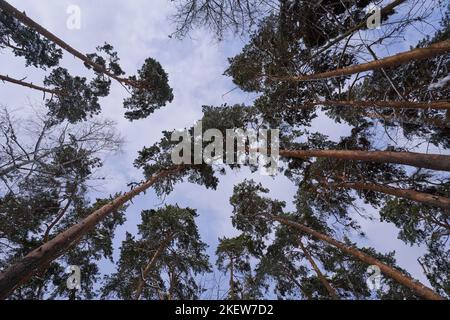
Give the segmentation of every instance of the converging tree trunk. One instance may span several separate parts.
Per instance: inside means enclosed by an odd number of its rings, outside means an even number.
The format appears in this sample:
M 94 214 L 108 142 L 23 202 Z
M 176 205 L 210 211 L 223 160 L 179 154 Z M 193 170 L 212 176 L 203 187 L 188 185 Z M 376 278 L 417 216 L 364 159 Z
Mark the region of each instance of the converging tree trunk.
M 371 161 L 381 163 L 390 163 L 407 165 L 421 168 L 425 168 L 435 170 L 450 171 L 450 156 L 446 155 L 430 154 L 426 154 L 410 152 L 377 151 L 345 150 L 280 150 L 279 152 L 280 156 L 292 158 L 299 158 L 320 157 L 347 160 Z
M 107 204 L 92 213 L 80 222 L 66 230 L 17 261 L 0 274 L 0 299 L 5 299 L 19 286 L 31 278 L 37 272 L 42 268 L 45 268 L 49 263 L 65 253 L 69 249 L 74 245 L 79 242 L 82 237 L 95 228 L 99 222 L 124 204 L 162 179 L 180 170 L 181 166 L 162 171 L 128 192 L 116 198 Z
M 318 277 L 321 282 L 325 287 L 330 295 L 334 300 L 340 300 L 340 298 L 338 294 L 325 277 L 318 266 L 317 265 L 309 252 L 305 247 L 303 244 L 301 239 L 299 239 L 299 245 L 305 256 L 315 271 Z
M 394 67 L 413 60 L 420 60 L 446 54 L 450 52 L 450 40 L 435 43 L 425 48 L 419 48 L 404 52 L 391 56 L 369 62 L 338 69 L 316 74 L 287 77 L 271 77 L 277 80 L 286 81 L 310 81 L 322 79 L 338 77 L 368 71 Z
M 450 199 L 445 197 L 430 194 L 408 189 L 397 188 L 376 184 L 371 183 L 353 182 L 346 182 L 344 183 L 334 183 L 330 185 L 332 188 L 336 188 L 340 187 L 345 188 L 349 188 L 359 190 L 368 190 L 382 193 L 394 196 L 399 197 L 418 202 L 428 204 L 428 205 L 440 207 L 444 209 L 450 209 Z
M 155 265 L 157 261 L 160 256 L 168 246 L 175 236 L 175 233 L 172 232 L 167 235 L 163 240 L 146 266 L 142 271 L 142 273 L 139 278 L 135 293 L 134 299 L 139 300 L 143 290 L 145 284 L 145 280 L 147 277 L 149 273 Z
M 297 108 L 310 107 L 317 105 L 321 105 L 341 107 L 349 106 L 357 108 L 378 107 L 384 108 L 403 109 L 446 109 L 450 109 L 450 101 L 439 101 L 421 102 L 399 101 L 358 101 L 350 100 L 346 101 L 324 100 L 326 101 L 307 102 Z
M 62 91 L 43 87 L 36 85 L 12 78 L 8 76 L 0 75 L 0 80 L 16 84 L 33 89 L 47 93 L 57 95 L 65 95 Z
M 270 220 L 277 221 L 282 224 L 308 234 L 329 244 L 356 258 L 369 265 L 377 265 L 384 274 L 401 284 L 409 288 L 417 294 L 417 295 L 430 300 L 445 300 L 444 298 L 418 281 L 407 276 L 395 269 L 368 255 L 356 248 L 348 246 L 330 237 L 301 224 L 282 217 L 267 215 L 261 216 Z
M 231 300 L 235 300 L 236 298 L 235 286 L 234 275 L 234 257 L 230 256 L 230 266 L 229 264 L 230 272 L 230 278 L 229 283 L 230 289 L 230 296 Z

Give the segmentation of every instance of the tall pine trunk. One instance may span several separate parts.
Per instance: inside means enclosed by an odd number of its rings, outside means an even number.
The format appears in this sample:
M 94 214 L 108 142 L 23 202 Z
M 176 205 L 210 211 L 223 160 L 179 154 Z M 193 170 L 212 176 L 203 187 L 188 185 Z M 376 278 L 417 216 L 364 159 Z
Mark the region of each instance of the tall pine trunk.
M 28 83 L 21 80 L 19 80 L 12 78 L 8 76 L 0 75 L 0 80 L 20 85 L 26 87 L 36 90 L 46 93 L 57 95 L 64 95 L 64 93 L 58 90 L 52 89 L 47 88 L 36 85 L 32 83 Z
M 372 61 L 343 68 L 341 68 L 325 72 L 308 75 L 295 76 L 291 77 L 271 77 L 276 80 L 289 81 L 310 81 L 343 76 L 374 70 L 378 70 L 384 68 L 391 68 L 415 60 L 421 60 L 437 56 L 446 54 L 450 52 L 450 40 L 435 43 L 425 48 L 419 48 L 404 52 L 395 55 Z
M 378 192 L 394 196 L 399 197 L 433 206 L 437 206 L 447 210 L 450 209 L 450 199 L 445 197 L 430 194 L 408 189 L 397 188 L 370 183 L 354 182 L 347 182 L 343 183 L 335 183 L 331 184 L 331 187 L 339 187 L 355 189 L 360 190 L 366 190 Z
M 235 288 L 234 273 L 234 258 L 230 256 L 230 278 L 229 283 L 230 289 L 230 298 L 231 300 L 235 300 L 236 298 Z
M 96 225 L 107 216 L 119 208 L 124 204 L 142 192 L 149 188 L 155 183 L 171 174 L 179 171 L 182 166 L 177 167 L 163 171 L 147 180 L 147 181 L 128 192 L 116 198 L 99 209 L 95 211 L 80 222 L 59 234 L 54 238 L 32 251 L 24 257 L 17 261 L 0 274 L 0 299 L 5 299 L 19 286 L 30 279 L 33 275 L 41 269 L 46 267 L 50 262 L 62 255 L 74 245 L 78 243 L 82 237 L 95 228 Z
M 410 152 L 375 151 L 347 150 L 280 150 L 279 153 L 281 156 L 293 158 L 301 158 L 318 157 L 331 158 L 345 160 L 352 160 L 369 161 L 381 163 L 390 163 L 407 165 L 421 168 L 425 168 L 435 170 L 450 171 L 450 156 L 446 155 L 430 154 L 426 154 Z
M 310 102 L 306 102 L 298 108 L 309 107 L 317 105 L 321 105 L 342 107 L 349 106 L 357 108 L 379 107 L 383 108 L 402 109 L 435 109 L 439 110 L 442 109 L 446 110 L 450 109 L 450 101 L 445 100 L 439 101 L 421 102 L 399 101 L 372 101 L 368 100 L 364 101 L 346 100 L 323 100 L 325 101 Z
M 175 233 L 169 233 L 163 240 L 150 260 L 144 269 L 143 269 L 137 285 L 134 298 L 137 300 L 139 300 L 143 290 L 145 284 L 145 280 L 151 270 L 155 265 L 158 259 L 173 239 L 175 237 Z
M 356 258 L 369 265 L 377 265 L 384 274 L 401 284 L 409 288 L 419 296 L 431 300 L 445 300 L 444 298 L 418 281 L 407 276 L 401 272 L 368 255 L 356 248 L 348 246 L 330 237 L 301 224 L 282 217 L 268 215 L 263 216 L 271 220 L 276 221 L 284 225 L 289 226 L 295 229 L 308 234 L 327 243 Z
M 305 247 L 300 238 L 299 243 L 299 245 L 301 249 L 305 255 L 307 259 L 315 271 L 318 277 L 321 282 L 325 287 L 330 295 L 334 300 L 340 300 L 340 298 L 336 290 L 331 285 L 325 277 L 318 266 L 317 265 L 309 252 Z

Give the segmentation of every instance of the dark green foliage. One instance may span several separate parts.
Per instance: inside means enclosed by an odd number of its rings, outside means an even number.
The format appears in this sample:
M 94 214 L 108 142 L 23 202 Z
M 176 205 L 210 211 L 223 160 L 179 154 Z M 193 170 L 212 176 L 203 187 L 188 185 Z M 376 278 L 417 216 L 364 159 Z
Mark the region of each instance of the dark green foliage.
M 247 239 L 252 239 L 252 246 L 259 245 L 252 253 L 260 261 L 255 269 L 255 276 L 257 287 L 267 293 L 272 288 L 279 298 L 330 299 L 329 293 L 325 288 L 303 253 L 299 248 L 299 241 L 303 242 L 331 286 L 335 288 L 339 296 L 346 299 L 369 299 L 373 298 L 382 299 L 415 299 L 416 297 L 410 290 L 398 285 L 395 281 L 386 278 L 381 289 L 374 292 L 368 289 L 366 282 L 368 265 L 347 254 L 343 253 L 338 249 L 282 224 L 276 225 L 271 217 L 280 216 L 298 222 L 324 234 L 335 236 L 335 232 L 328 226 L 327 214 L 321 214 L 319 209 L 314 210 L 309 206 L 310 202 L 306 199 L 304 193 L 299 193 L 296 199 L 297 211 L 293 213 L 283 213 L 284 204 L 261 195 L 269 191 L 253 181 L 245 181 L 235 187 L 233 197 L 229 200 L 233 206 L 233 223 L 236 228 L 242 231 Z M 392 253 L 384 255 L 377 252 L 373 249 L 369 248 L 362 251 L 391 266 L 397 268 Z M 261 239 L 270 234 L 270 242 L 261 243 Z M 356 245 L 345 239 L 347 246 Z
M 336 89 L 340 88 L 342 79 L 338 80 L 332 79 L 317 81 L 313 83 L 282 80 L 300 74 L 317 73 L 347 66 L 356 62 L 354 57 L 350 52 L 338 53 L 330 49 L 315 55 L 311 54 L 328 40 L 347 30 L 355 22 L 346 14 L 348 9 L 352 14 L 351 18 L 358 20 L 364 17 L 364 9 L 370 1 L 351 2 L 333 1 L 322 2 L 320 6 L 308 1 L 280 2 L 280 12 L 267 17 L 260 24 L 258 30 L 253 33 L 249 42 L 237 56 L 229 59 L 230 65 L 225 74 L 231 76 L 235 84 L 245 91 L 263 93 L 255 102 L 255 106 L 261 114 L 265 121 L 275 128 L 286 124 L 292 127 L 303 125 L 308 127 L 312 120 L 317 116 L 315 108 L 303 108 L 303 103 L 321 98 L 329 98 Z M 330 14 L 334 14 L 334 19 L 330 19 Z M 341 17 L 346 16 L 345 22 Z M 321 21 L 320 28 L 317 21 Z
M 247 181 L 247 180 L 234 187 L 233 194 L 230 199 L 230 203 L 233 207 L 233 214 L 232 218 L 233 226 L 245 233 L 259 240 L 267 236 L 270 232 L 270 221 L 261 218 L 262 215 L 271 215 L 276 216 L 282 214 L 286 204 L 283 202 L 262 197 L 260 194 L 265 194 L 270 191 L 259 184 L 257 184 L 252 181 Z
M 398 67 L 385 69 L 386 73 L 395 85 L 395 90 L 381 70 L 374 71 L 371 75 L 345 92 L 341 96 L 335 95 L 334 100 L 342 98 L 352 100 L 381 100 L 399 101 L 404 100 L 418 102 L 430 102 L 449 99 L 450 93 L 449 86 L 433 87 L 439 80 L 447 76 L 450 65 L 450 55 L 446 54 L 425 60 L 411 61 Z M 394 132 L 400 127 L 405 137 L 411 140 L 419 138 L 440 147 L 449 148 L 450 128 L 445 110 L 425 109 L 412 109 L 394 110 L 387 108 L 381 109 L 373 108 L 357 109 L 348 107 L 344 108 L 328 108 L 327 114 L 337 121 L 343 119 L 352 125 L 358 125 L 362 123 L 370 123 L 376 126 L 378 117 L 383 125 Z M 448 40 L 450 33 L 449 12 L 448 8 L 440 27 L 433 36 L 428 36 L 420 41 L 415 47 L 422 48 L 441 41 Z M 397 91 L 401 93 L 401 98 Z
M 86 188 L 81 178 L 74 184 L 72 180 L 60 181 L 52 179 L 46 181 L 38 176 L 21 185 L 20 195 L 7 194 L 0 201 L 0 219 L 1 233 L 0 254 L 1 252 L 0 266 L 5 267 L 45 242 L 49 238 L 53 237 L 84 218 L 112 199 L 98 199 L 90 205 L 85 194 Z M 124 208 L 120 208 L 101 222 L 96 229 L 85 236 L 62 257 L 54 261 L 41 271 L 26 284 L 14 292 L 10 299 L 28 299 L 61 298 L 68 297 L 73 294 L 66 288 L 66 280 L 68 276 L 65 272 L 66 265 L 78 265 L 81 270 L 81 291 L 76 292 L 76 298 L 92 299 L 96 296 L 94 286 L 100 274 L 97 264 L 104 258 L 112 259 L 112 242 L 116 227 L 124 222 Z M 48 228 L 53 224 L 53 229 Z
M 164 138 L 150 147 L 144 147 L 144 150 L 139 151 L 139 155 L 135 162 L 135 167 L 143 169 L 144 175 L 148 178 L 158 173 L 175 167 L 171 159 L 171 154 L 172 150 L 178 142 L 172 142 L 170 138 L 171 134 L 170 132 L 163 132 Z M 218 178 L 214 175 L 214 171 L 212 167 L 205 164 L 199 165 L 183 165 L 178 172 L 172 174 L 164 179 L 158 181 L 152 186 L 158 195 L 169 194 L 173 189 L 175 184 L 182 181 L 186 178 L 188 182 L 200 184 L 206 187 L 215 189 L 218 183 Z
M 252 118 L 252 109 L 241 105 L 229 106 L 225 105 L 221 107 L 203 106 L 204 115 L 202 119 L 202 133 L 211 128 L 219 129 L 225 137 L 225 130 L 231 128 L 245 128 L 256 122 Z M 181 181 L 185 176 L 191 182 L 202 184 L 209 188 L 215 188 L 219 180 L 214 175 L 214 170 L 211 166 L 204 163 L 193 165 L 194 161 L 194 127 L 187 129 L 191 137 L 191 164 L 185 164 L 178 173 L 171 175 L 162 181 L 158 181 L 154 187 L 159 195 L 172 191 L 174 183 Z M 175 146 L 178 145 L 179 141 L 171 141 L 172 132 L 164 131 L 162 140 L 150 147 L 146 147 L 139 151 L 139 155 L 135 162 L 135 167 L 144 169 L 144 173 L 147 178 L 157 173 L 175 167 L 170 156 Z M 219 173 L 224 174 L 225 172 L 224 168 L 218 168 Z M 204 141 L 202 147 L 209 143 Z M 235 168 L 235 165 L 230 166 Z
M 103 46 L 99 46 L 95 49 L 97 49 L 97 53 L 87 54 L 87 56 L 91 61 L 100 66 L 103 67 L 103 70 L 93 70 L 102 75 L 102 71 L 106 70 L 116 76 L 120 76 L 125 74 L 125 73 L 120 66 L 119 62 L 120 60 L 116 51 L 115 52 L 113 46 L 105 42 Z M 85 63 L 85 67 L 89 69 L 91 68 L 91 65 Z
M 102 151 L 113 150 L 117 147 L 111 123 L 105 122 L 74 126 L 67 124 L 48 124 L 48 119 L 44 119 L 44 128 L 40 137 L 35 137 L 38 141 L 31 151 L 23 149 L 23 152 L 29 152 L 37 160 L 30 165 L 17 167 L 2 178 L 2 190 L 6 190 L 0 198 L 0 266 L 2 270 L 35 249 L 79 222 L 96 210 L 110 202 L 113 198 L 90 200 L 88 194 L 91 183 L 96 177 L 95 172 L 102 164 L 98 154 Z M 42 299 L 65 298 L 92 299 L 96 296 L 95 285 L 100 275 L 98 264 L 104 259 L 112 260 L 114 234 L 117 226 L 123 224 L 125 207 L 115 210 L 98 224 L 95 229 L 82 237 L 80 242 L 70 248 L 63 256 L 37 271 L 36 275 L 14 292 L 10 299 Z M 66 281 L 69 276 L 65 271 L 68 265 L 80 266 L 81 272 L 81 290 L 74 292 L 67 290 Z M 1 120 L 9 122 L 10 140 L 13 135 L 19 145 L 28 146 L 21 143 L 23 137 L 14 135 L 19 132 L 15 122 L 6 115 Z M 7 149 L 13 145 L 7 140 L 2 142 L 2 147 Z M 18 162 L 22 161 L 19 154 L 13 156 Z
M 97 77 L 92 80 L 91 84 L 95 93 L 100 96 L 105 96 L 109 95 L 111 80 L 105 73 L 105 71 L 111 73 L 112 75 L 119 76 L 126 74 L 120 67 L 118 54 L 114 50 L 113 46 L 105 42 L 103 46 L 97 46 L 97 53 L 89 54 L 86 55 L 89 59 L 97 65 L 103 68 L 99 70 L 94 69 Z M 91 65 L 84 63 L 86 68 L 91 69 Z
M 202 274 L 211 270 L 205 250 L 207 245 L 200 240 L 200 236 L 195 221 L 197 216 L 196 210 L 169 205 L 157 210 L 147 210 L 142 212 L 142 221 L 138 226 L 138 240 L 127 232 L 126 239 L 122 244 L 120 258 L 117 272 L 105 278 L 105 284 L 102 290 L 102 297 L 129 299 L 133 299 L 138 280 L 141 276 L 141 272 L 149 262 L 158 247 L 167 235 L 173 234 L 173 238 L 159 257 L 153 269 L 145 280 L 144 288 L 141 297 L 145 299 L 198 299 L 205 289 L 200 286 L 197 278 Z
M 445 241 L 433 241 L 428 244 L 428 252 L 424 256 L 419 262 L 424 269 L 424 272 L 432 285 L 440 294 L 449 298 L 450 296 L 450 251 L 448 245 Z
M 219 244 L 216 251 L 217 260 L 216 264 L 219 270 L 226 274 L 230 275 L 228 298 L 233 300 L 238 299 L 242 299 L 244 300 L 261 298 L 261 293 L 257 281 L 252 273 L 251 260 L 252 255 L 261 254 L 260 248 L 257 247 L 250 237 L 242 234 L 240 236 L 232 238 L 219 238 Z
M 4 11 L 0 11 L 0 48 L 10 48 L 16 56 L 24 57 L 26 61 L 26 66 L 30 66 L 39 67 L 43 69 L 49 68 L 57 66 L 62 56 L 62 51 L 53 43 L 42 37 L 34 30 L 23 25 L 16 19 Z
M 307 48 L 313 48 L 323 46 L 328 41 L 336 37 L 362 21 L 366 15 L 365 8 L 374 1 L 367 0 L 355 1 L 347 0 L 343 1 L 335 0 L 322 1 L 322 2 L 295 0 L 297 1 L 281 1 L 280 10 L 280 17 L 281 25 L 286 29 L 293 29 L 293 33 L 300 39 L 301 39 Z
M 50 75 L 44 79 L 44 84 L 60 92 L 46 100 L 46 104 L 49 109 L 49 114 L 58 121 L 67 120 L 72 123 L 84 120 L 99 113 L 101 109 L 99 102 L 99 98 L 108 94 L 109 89 L 103 87 L 104 83 L 99 83 L 97 79 L 90 83 L 86 82 L 86 77 L 71 76 L 66 69 L 59 67 L 52 71 Z M 102 87 L 97 87 L 99 85 Z
M 367 299 L 373 298 L 377 299 L 386 300 L 419 299 L 411 290 L 397 283 L 396 281 L 383 276 L 380 289 L 373 292 L 367 287 L 366 280 L 369 275 L 367 272 L 367 265 L 351 256 L 345 254 L 333 247 L 327 247 L 318 253 L 325 271 L 331 274 L 331 282 L 341 295 L 346 298 Z M 396 266 L 396 261 L 394 257 L 395 252 L 383 254 L 379 253 L 372 248 L 364 248 L 360 250 L 382 262 L 399 270 L 405 275 L 409 275 L 406 271 Z M 346 245 L 356 245 L 348 240 L 346 240 Z
M 410 245 L 424 243 L 428 241 L 435 241 L 441 238 L 445 240 L 449 238 L 450 222 L 450 218 L 448 210 L 428 206 L 404 199 L 390 198 L 380 211 L 381 219 L 395 224 L 399 229 L 399 238 Z
M 176 12 L 172 17 L 176 25 L 176 29 L 174 33 L 177 37 L 183 37 L 196 27 L 207 27 L 220 40 L 229 32 L 237 34 L 244 34 L 252 31 L 259 25 L 261 21 L 272 15 L 276 15 L 286 29 L 292 29 L 297 36 L 303 38 L 308 47 L 322 45 L 327 41 L 335 37 L 341 32 L 345 31 L 362 20 L 366 15 L 364 10 L 372 1 L 365 0 L 357 1 L 346 0 L 342 1 L 333 0 L 320 2 L 299 0 L 293 1 L 286 1 L 282 0 L 268 1 L 251 0 L 245 1 L 229 1 L 221 2 L 209 0 L 176 0 L 175 4 Z
M 168 76 L 158 61 L 151 58 L 147 58 L 142 68 L 138 72 L 138 76 L 132 76 L 127 79 L 127 83 L 130 84 L 131 93 L 131 97 L 124 100 L 124 107 L 130 110 L 125 113 L 125 117 L 130 120 L 145 118 L 161 107 L 165 106 L 167 102 L 171 102 L 173 99 L 172 87 L 171 89 L 168 83 Z

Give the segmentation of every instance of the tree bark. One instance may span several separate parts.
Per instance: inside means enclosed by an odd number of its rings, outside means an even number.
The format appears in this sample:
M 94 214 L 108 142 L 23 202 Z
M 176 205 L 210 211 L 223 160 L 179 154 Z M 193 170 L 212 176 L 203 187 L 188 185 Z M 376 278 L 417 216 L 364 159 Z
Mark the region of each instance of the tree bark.
M 44 243 L 48 241 L 49 236 L 52 229 L 63 217 L 67 211 L 73 200 L 72 198 L 73 194 L 67 201 L 66 205 L 60 211 L 57 217 L 52 221 L 50 225 L 48 225 L 44 234 L 43 241 Z
M 156 264 L 157 260 L 167 247 L 173 239 L 175 237 L 175 233 L 173 232 L 167 235 L 163 240 L 150 260 L 142 272 L 141 277 L 139 278 L 135 293 L 135 300 L 139 300 L 143 290 L 145 282 L 145 280 L 151 270 L 154 266 Z
M 300 158 L 321 157 L 345 160 L 350 160 L 369 161 L 381 163 L 390 163 L 406 165 L 435 170 L 450 171 L 450 155 L 427 154 L 408 152 L 376 151 L 346 150 L 279 150 L 280 157 L 281 156 L 292 158 Z
M 410 289 L 423 298 L 431 300 L 446 300 L 444 298 L 418 281 L 407 276 L 401 272 L 368 255 L 356 248 L 348 246 L 330 237 L 301 224 L 282 217 L 280 217 L 269 215 L 264 215 L 264 217 L 291 227 L 300 231 L 306 233 L 327 243 L 360 260 L 365 263 L 378 266 L 383 273 L 394 280 Z
M 230 287 L 230 296 L 231 300 L 235 300 L 236 298 L 235 290 L 234 275 L 234 258 L 232 257 L 230 257 L 230 279 L 229 283 Z
M 59 234 L 56 237 L 45 243 L 16 262 L 0 274 L 0 299 L 5 299 L 19 286 L 28 280 L 39 270 L 44 267 L 49 263 L 65 253 L 68 249 L 80 241 L 81 238 L 93 229 L 100 221 L 127 202 L 150 187 L 155 183 L 171 174 L 178 172 L 183 166 L 175 166 L 177 167 L 162 171 L 145 182 L 126 193 L 116 198 L 99 209 L 95 211 L 80 222 Z
M 440 55 L 446 54 L 450 52 L 450 40 L 435 43 L 426 48 L 419 48 L 404 52 L 391 56 L 369 62 L 329 71 L 315 74 L 290 77 L 272 77 L 273 79 L 283 81 L 310 81 L 337 77 L 379 69 L 394 67 L 413 60 L 421 60 Z
M 332 299 L 336 300 L 340 300 L 340 298 L 336 290 L 332 287 L 323 274 L 308 251 L 303 244 L 301 239 L 299 239 L 299 245 L 305 256 L 313 268 L 322 284 L 323 284 L 332 298 Z
M 39 86 L 19 80 L 12 78 L 8 76 L 0 75 L 0 79 L 1 81 L 5 81 L 16 84 L 33 89 L 47 93 L 57 95 L 64 95 L 63 92 L 59 91 L 60 90 L 51 89 Z
M 394 196 L 399 197 L 418 202 L 428 204 L 428 205 L 440 207 L 447 210 L 450 209 L 450 199 L 445 197 L 430 194 L 408 189 L 397 188 L 370 183 L 354 182 L 347 182 L 343 183 L 335 183 L 331 184 L 331 187 L 338 187 L 349 188 L 359 190 L 368 190 L 382 193 Z
M 403 109 L 439 109 L 450 110 L 450 101 L 445 100 L 443 101 L 419 102 L 401 101 L 362 101 L 346 100 L 348 101 L 324 100 L 326 101 L 308 102 L 304 103 L 302 106 L 298 106 L 298 108 L 315 106 L 316 105 L 321 105 L 342 107 L 349 106 L 357 108 L 378 107 L 384 108 Z
M 40 34 L 44 37 L 53 42 L 85 63 L 94 68 L 95 71 L 100 72 L 116 80 L 121 83 L 127 82 L 128 79 L 121 78 L 115 75 L 107 70 L 102 66 L 94 62 L 90 59 L 84 54 L 72 47 L 64 41 L 30 18 L 24 13 L 20 11 L 6 1 L 0 0 L 0 8 L 11 15 L 25 25 L 31 28 Z

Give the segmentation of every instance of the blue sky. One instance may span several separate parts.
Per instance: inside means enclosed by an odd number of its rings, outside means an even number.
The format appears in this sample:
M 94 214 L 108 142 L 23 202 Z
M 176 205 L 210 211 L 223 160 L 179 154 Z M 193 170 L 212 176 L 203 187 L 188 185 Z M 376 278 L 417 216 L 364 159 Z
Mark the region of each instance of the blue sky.
M 153 57 L 161 63 L 168 74 L 175 98 L 172 103 L 156 112 L 147 119 L 131 122 L 123 118 L 122 100 L 128 93 L 113 81 L 111 94 L 101 101 L 103 111 L 100 116 L 115 120 L 119 131 L 124 136 L 126 142 L 121 152 L 107 157 L 102 172 L 107 178 L 105 183 L 97 186 L 91 197 L 105 197 L 113 193 L 126 190 L 129 182 L 142 180 L 142 174 L 132 166 L 138 150 L 161 139 L 161 131 L 189 127 L 201 117 L 201 106 L 240 103 L 251 103 L 255 96 L 235 89 L 230 79 L 222 75 L 227 66 L 227 58 L 239 53 L 246 40 L 239 37 L 229 37 L 221 42 L 216 42 L 206 30 L 197 30 L 183 40 L 172 39 L 167 36 L 174 30 L 167 18 L 173 10 L 168 0 L 131 0 L 127 1 L 109 0 L 88 1 L 84 0 L 41 0 L 37 1 L 21 0 L 10 0 L 11 4 L 27 13 L 32 18 L 82 52 L 94 52 L 96 46 L 106 41 L 114 46 L 120 56 L 122 68 L 130 75 L 140 68 L 146 57 Z M 127 211 L 127 222 L 119 228 L 114 242 L 117 250 L 126 231 L 135 233 L 141 210 L 174 203 L 197 209 L 199 214 L 198 223 L 203 240 L 210 245 L 209 253 L 214 264 L 214 253 L 218 237 L 229 236 L 236 234 L 230 222 L 231 208 L 228 202 L 234 185 L 249 176 L 271 189 L 271 196 L 286 201 L 290 207 L 296 190 L 294 185 L 283 176 L 272 178 L 243 171 L 232 172 L 222 178 L 216 191 L 207 190 L 203 187 L 185 183 L 177 185 L 174 191 L 164 199 L 157 198 L 152 190 L 135 199 Z M 399 265 L 407 270 L 416 278 L 427 283 L 419 265 L 416 260 L 423 252 L 420 248 L 407 246 L 397 239 L 397 230 L 392 226 L 384 223 L 360 221 L 368 239 L 357 239 L 360 246 L 369 245 L 382 252 L 395 250 Z M 10 84 L 0 84 L 0 95 L 4 104 L 22 114 L 30 113 L 28 103 L 42 104 L 42 94 Z M 27 80 L 41 84 L 45 71 L 24 67 L 24 61 L 3 50 L 0 60 L 1 73 L 17 78 L 27 76 Z M 338 125 L 322 116 L 314 121 L 313 128 L 336 139 L 349 133 L 347 125 Z M 81 30 L 70 30 L 65 26 L 68 16 L 66 12 L 68 5 L 78 5 L 81 10 Z M 61 66 L 68 68 L 72 74 L 90 75 L 81 62 L 65 52 Z M 418 33 L 411 33 L 406 40 L 398 43 L 397 49 L 404 50 L 418 38 L 423 36 Z M 102 271 L 106 273 L 114 271 L 113 265 L 102 262 Z M 376 212 L 368 208 L 368 212 L 376 216 Z M 115 257 L 120 253 L 116 250 Z

